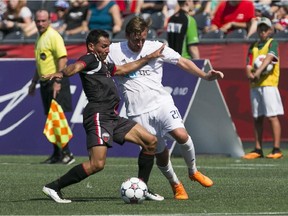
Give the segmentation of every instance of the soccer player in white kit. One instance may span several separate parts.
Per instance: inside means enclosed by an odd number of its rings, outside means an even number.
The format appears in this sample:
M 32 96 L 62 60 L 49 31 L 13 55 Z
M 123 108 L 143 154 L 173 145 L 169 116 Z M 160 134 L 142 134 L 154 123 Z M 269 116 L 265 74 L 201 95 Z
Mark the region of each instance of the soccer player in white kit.
M 172 188 L 174 194 L 174 198 L 180 200 L 187 200 L 188 196 L 183 185 L 173 170 L 165 140 L 168 135 L 172 136 L 180 146 L 181 152 L 187 165 L 189 178 L 194 181 L 198 181 L 202 186 L 209 187 L 213 185 L 213 181 L 209 178 L 197 170 L 194 146 L 193 142 L 186 130 L 178 110 L 174 103 L 172 96 L 165 90 L 162 84 L 163 68 L 163 63 L 166 62 L 177 65 L 184 70 L 203 79 L 211 81 L 219 78 L 223 78 L 223 72 L 212 70 L 206 73 L 200 69 L 191 61 L 182 57 L 179 53 L 166 46 L 162 53 L 164 57 L 153 60 L 149 62 L 140 69 L 125 76 L 120 76 L 116 79 L 124 99 L 128 118 L 132 119 L 144 126 L 149 132 L 157 136 L 158 141 L 156 155 L 156 164 L 161 171 L 168 180 Z M 126 27 L 126 33 L 127 41 L 110 44 L 110 52 L 108 56 L 108 61 L 113 62 L 117 65 L 121 65 L 136 60 L 145 56 L 163 45 L 158 41 L 146 41 L 149 24 L 142 18 L 136 16 L 130 20 Z M 154 156 L 147 155 L 142 150 L 139 155 L 138 162 L 139 169 L 138 177 L 142 178 L 147 183 L 153 166 Z M 148 199 L 160 201 L 164 199 L 161 195 L 148 192 Z

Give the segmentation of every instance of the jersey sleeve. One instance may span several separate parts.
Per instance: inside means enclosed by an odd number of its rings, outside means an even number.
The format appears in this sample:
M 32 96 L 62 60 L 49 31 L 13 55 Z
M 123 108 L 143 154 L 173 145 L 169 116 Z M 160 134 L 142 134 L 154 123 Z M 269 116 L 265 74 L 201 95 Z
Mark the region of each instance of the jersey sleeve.
M 197 28 L 197 24 L 194 18 L 193 17 L 189 17 L 189 24 L 187 30 L 187 45 L 193 45 L 199 43 L 198 32 Z
M 253 61 L 253 57 L 252 50 L 254 46 L 254 44 L 251 44 L 253 45 L 249 45 L 251 46 L 249 47 L 247 56 L 246 61 L 246 65 L 248 65 L 252 66 Z
M 110 72 L 111 76 L 114 76 L 115 73 L 117 68 L 116 67 L 114 63 L 107 63 L 108 71 Z
M 84 55 L 80 57 L 77 61 L 78 63 L 82 63 L 84 66 L 84 70 L 82 71 L 85 71 L 85 69 L 89 69 L 92 63 L 95 68 L 95 63 L 96 64 L 98 63 L 99 65 L 99 61 L 96 59 L 95 55 L 91 54 L 86 54 L 88 55 Z M 97 64 L 96 66 L 97 67 Z
M 67 51 L 65 46 L 64 41 L 61 35 L 57 33 L 56 32 L 53 36 L 53 49 L 55 53 L 54 52 L 54 56 L 58 59 L 62 57 L 67 56 Z
M 274 61 L 276 61 L 277 63 L 279 55 L 278 50 L 278 46 L 279 48 L 278 42 L 276 40 L 272 40 L 269 46 L 269 49 L 268 54 L 270 54 L 274 56 L 273 62 Z
M 181 55 L 177 52 L 171 48 L 167 46 L 165 46 L 165 47 L 162 54 L 164 55 L 163 59 L 165 63 L 166 62 L 169 63 L 174 64 L 176 65 L 181 57 Z

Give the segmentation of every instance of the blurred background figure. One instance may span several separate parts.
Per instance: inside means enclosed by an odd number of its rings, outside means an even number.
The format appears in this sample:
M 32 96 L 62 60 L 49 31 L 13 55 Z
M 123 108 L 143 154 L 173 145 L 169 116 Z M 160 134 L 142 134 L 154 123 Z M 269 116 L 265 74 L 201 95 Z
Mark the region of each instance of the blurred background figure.
M 141 7 L 140 9 L 141 3 L 141 1 L 135 0 L 125 0 L 127 1 L 121 0 L 116 0 L 115 2 L 118 4 L 122 17 L 125 17 L 132 14 L 138 15 L 140 13 Z
M 162 10 L 163 15 L 164 13 L 165 18 L 164 27 L 167 27 L 168 22 L 170 17 L 179 10 L 179 5 L 177 0 L 166 0 Z
M 67 15 L 69 7 L 69 3 L 67 1 L 63 0 L 57 0 L 55 3 L 55 12 L 51 12 L 50 17 L 51 15 L 51 27 L 55 29 L 57 31 L 62 35 L 63 35 L 66 27 L 65 24 L 66 15 Z
M 65 29 L 65 35 L 80 35 L 78 36 L 84 35 L 89 31 L 88 26 L 88 18 L 89 4 L 87 0 L 70 0 L 70 8 L 66 16 L 64 27 Z
M 90 30 L 95 29 L 100 29 L 108 31 L 113 35 L 119 32 L 120 32 L 122 24 L 122 19 L 120 9 L 118 5 L 115 1 L 109 0 L 104 0 L 102 1 L 96 1 L 90 2 L 90 8 L 88 16 L 88 27 Z
M 199 59 L 199 51 L 198 46 L 199 42 L 197 24 L 194 18 L 188 14 L 193 8 L 193 0 L 179 0 L 178 2 L 180 9 L 175 14 L 170 17 L 167 28 L 167 38 L 169 46 L 176 51 L 183 57 L 189 59 Z
M 30 9 L 26 6 L 26 0 L 9 0 L 7 3 L 7 9 L 4 13 L 2 19 L 0 23 L 0 30 L 4 33 L 4 37 L 5 36 L 10 33 L 17 32 L 23 32 L 23 30 L 34 26 L 34 31 L 30 32 L 26 31 L 28 32 L 26 33 L 33 34 L 37 32 L 37 28 L 34 24 L 32 17 L 32 13 Z
M 206 28 L 204 32 L 209 32 L 217 30 L 220 30 L 225 33 L 228 33 L 234 30 L 239 29 L 245 29 L 247 32 L 251 24 L 251 20 L 255 17 L 255 11 L 254 6 L 252 1 L 240 0 L 228 0 L 226 1 L 221 1 L 215 11 L 214 16 L 211 21 L 211 26 Z
M 165 1 L 155 0 L 140 0 L 140 6 L 141 10 L 140 12 L 143 18 L 146 19 L 154 13 L 161 12 L 162 12 L 163 8 L 165 4 Z
M 274 27 L 276 31 L 282 31 L 287 30 L 288 24 L 288 2 L 285 3 L 287 4 L 282 4 L 279 8 L 275 13 L 274 20 L 273 18 Z
M 5 1 L 1 0 L 0 1 L 0 22 L 3 18 L 3 16 L 7 9 L 7 5 Z
M 254 37 L 258 37 L 257 34 L 257 26 L 258 22 L 262 17 L 266 17 L 270 19 L 273 17 L 273 13 L 271 11 L 270 3 L 268 2 L 261 1 L 257 2 L 254 2 L 255 13 L 255 17 L 251 19 L 251 24 L 249 30 L 248 28 L 247 38 Z

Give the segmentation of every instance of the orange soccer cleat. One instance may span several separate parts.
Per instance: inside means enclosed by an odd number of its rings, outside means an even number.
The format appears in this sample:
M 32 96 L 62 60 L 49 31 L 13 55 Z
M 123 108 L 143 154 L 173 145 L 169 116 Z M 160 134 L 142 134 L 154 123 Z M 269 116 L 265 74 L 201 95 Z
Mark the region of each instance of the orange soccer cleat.
M 174 198 L 178 200 L 187 200 L 189 198 L 187 193 L 186 192 L 186 191 L 182 183 L 181 182 L 178 184 L 171 184 L 172 189 L 174 194 Z
M 283 157 L 283 155 L 279 148 L 273 148 L 272 152 L 266 156 L 266 158 L 273 159 L 279 159 Z
M 252 159 L 263 158 L 263 153 L 262 149 L 254 149 L 254 150 L 249 153 L 248 153 L 241 158 L 245 159 Z
M 197 171 L 197 172 L 190 176 L 189 177 L 191 180 L 199 182 L 202 186 L 207 187 L 211 187 L 213 185 L 213 181 L 208 177 L 204 175 L 199 171 Z

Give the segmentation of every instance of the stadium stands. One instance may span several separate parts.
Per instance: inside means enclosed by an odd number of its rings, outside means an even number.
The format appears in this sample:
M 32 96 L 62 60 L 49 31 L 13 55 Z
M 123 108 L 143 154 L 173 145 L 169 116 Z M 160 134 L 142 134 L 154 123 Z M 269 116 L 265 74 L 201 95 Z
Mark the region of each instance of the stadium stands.
M 242 29 L 236 30 L 226 34 L 220 31 L 217 31 L 208 33 L 204 33 L 203 30 L 209 23 L 209 14 L 203 13 L 196 13 L 194 17 L 197 23 L 200 43 L 220 43 L 241 42 L 255 42 L 258 38 L 257 33 L 255 33 L 247 39 L 247 32 Z M 158 12 L 150 15 L 152 23 L 148 35 L 148 39 L 156 39 L 162 41 L 167 41 L 167 33 L 164 27 L 164 16 L 162 12 Z M 5 35 L 0 30 L 0 44 L 11 43 L 34 43 L 37 36 L 37 33 L 29 37 L 25 37 L 20 31 L 14 32 L 10 34 Z M 54 5 L 56 0 L 43 0 L 39 1 L 31 0 L 27 0 L 27 5 L 34 14 L 37 9 L 44 8 L 50 11 L 54 11 Z M 130 15 L 123 17 L 123 22 L 122 31 L 114 35 L 110 33 L 111 37 L 109 38 L 113 41 L 125 40 L 125 34 L 124 30 L 128 22 L 132 17 L 136 16 L 136 14 L 130 14 Z M 63 34 L 64 42 L 71 43 L 76 43 L 83 42 L 86 36 L 81 34 L 70 36 Z M 278 31 L 274 33 L 274 38 L 279 41 L 288 41 L 288 29 L 282 31 Z

